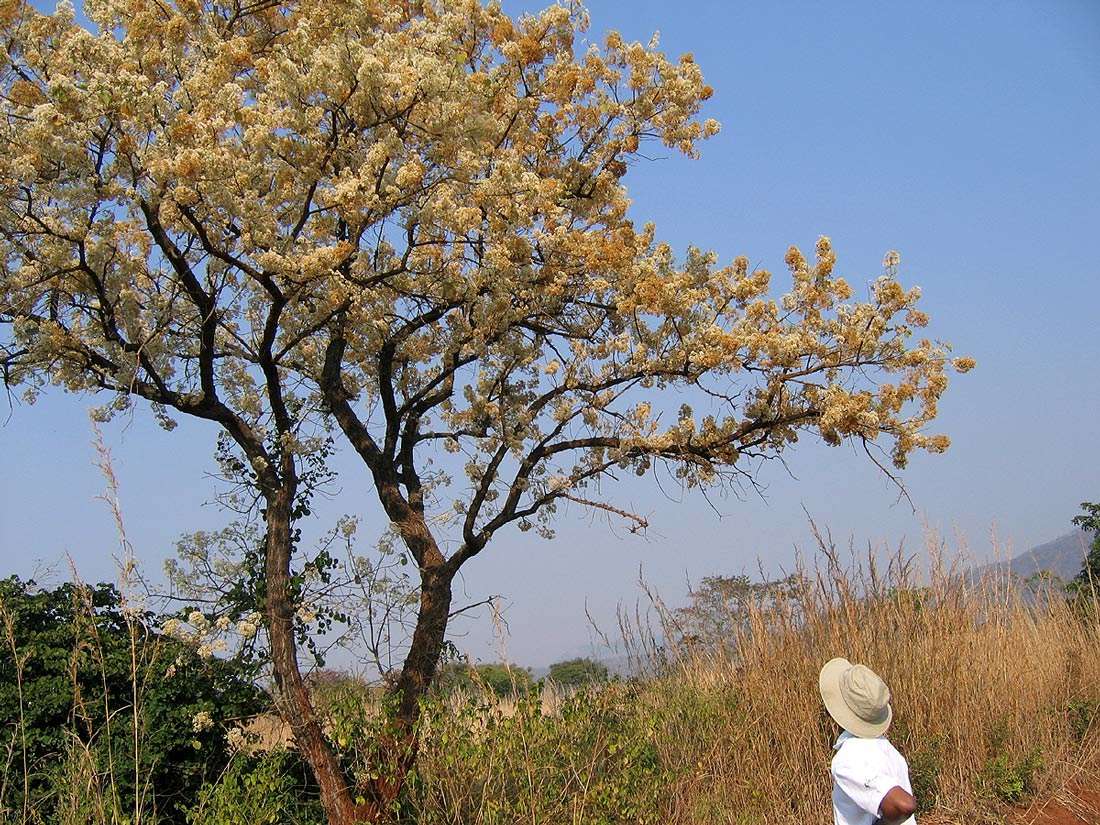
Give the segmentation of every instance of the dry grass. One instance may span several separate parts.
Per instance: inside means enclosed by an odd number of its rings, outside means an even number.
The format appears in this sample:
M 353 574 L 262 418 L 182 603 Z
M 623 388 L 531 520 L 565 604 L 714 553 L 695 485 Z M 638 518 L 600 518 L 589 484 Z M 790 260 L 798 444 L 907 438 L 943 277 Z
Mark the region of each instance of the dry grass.
M 899 558 L 882 571 L 871 564 L 845 569 L 827 536 L 821 538 L 821 567 L 804 577 L 795 595 L 774 606 L 753 608 L 740 630 L 723 647 L 670 649 L 674 616 L 656 602 L 659 629 L 633 634 L 634 650 L 650 650 L 649 664 L 657 675 L 636 684 L 613 685 L 582 700 L 579 713 L 545 716 L 535 699 L 527 713 L 516 713 L 463 741 L 478 711 L 463 714 L 452 707 L 429 723 L 422 759 L 421 821 L 459 823 L 658 822 L 678 825 L 831 823 L 829 765 L 836 728 L 823 714 L 815 685 L 820 664 L 838 654 L 869 665 L 885 677 L 893 692 L 896 720 L 889 736 L 910 760 L 924 824 L 1002 822 L 1009 801 L 1053 795 L 1067 784 L 1100 780 L 1100 636 L 1096 609 L 1028 593 L 1003 581 L 970 582 L 934 559 L 930 571 L 919 577 Z M 650 806 L 637 809 L 614 800 L 633 798 Z
M 1038 793 L 1051 792 L 1078 772 L 1097 768 L 1097 732 L 1075 730 L 1073 714 L 1100 701 L 1100 639 L 1095 622 L 1061 599 L 1032 601 L 1002 580 L 972 584 L 935 564 L 927 586 L 915 588 L 908 570 L 896 565 L 881 579 L 873 568 L 843 570 L 826 541 L 826 570 L 806 580 L 797 600 L 768 612 L 755 611 L 728 653 L 684 656 L 670 678 L 669 695 L 690 691 L 729 693 L 743 724 L 698 737 L 711 743 L 698 770 L 679 782 L 669 818 L 680 823 L 735 821 L 788 822 L 828 822 L 830 815 L 826 772 L 835 728 L 823 718 L 815 682 L 821 663 L 839 654 L 874 667 L 891 686 L 897 718 L 890 738 L 909 756 L 934 799 L 935 811 L 923 821 L 972 822 L 983 817 L 992 796 L 1011 796 L 1011 788 L 996 787 L 1013 779 L 997 775 L 999 763 L 1011 770 L 1037 755 L 1042 763 L 1028 779 Z M 672 747 L 665 757 L 671 762 L 692 757 L 695 747 L 678 754 Z M 670 746 L 687 739 L 673 736 L 665 741 Z

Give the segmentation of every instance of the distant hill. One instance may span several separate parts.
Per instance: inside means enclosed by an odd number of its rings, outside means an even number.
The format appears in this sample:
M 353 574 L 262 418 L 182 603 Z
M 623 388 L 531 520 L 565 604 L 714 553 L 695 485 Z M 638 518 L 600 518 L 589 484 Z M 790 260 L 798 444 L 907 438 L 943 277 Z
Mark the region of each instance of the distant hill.
M 1025 579 L 1041 571 L 1049 571 L 1067 583 L 1081 571 L 1092 537 L 1086 531 L 1076 530 L 1043 544 L 1034 547 L 1008 561 L 986 565 L 973 572 L 978 575 L 998 571 L 1006 571 Z

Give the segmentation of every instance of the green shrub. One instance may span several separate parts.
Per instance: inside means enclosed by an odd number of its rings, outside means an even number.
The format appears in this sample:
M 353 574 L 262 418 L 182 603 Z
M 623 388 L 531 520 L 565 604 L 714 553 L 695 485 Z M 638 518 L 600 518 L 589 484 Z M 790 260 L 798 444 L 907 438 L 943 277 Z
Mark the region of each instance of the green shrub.
M 562 687 L 578 687 L 593 683 L 606 682 L 609 678 L 609 672 L 606 666 L 599 662 L 586 658 L 577 658 L 555 663 L 550 666 L 548 674 L 549 680 Z
M 0 581 L 0 606 L 4 639 L 0 649 L 0 729 L 20 754 L 10 762 L 0 793 L 0 822 L 30 808 L 47 820 L 60 816 L 55 810 L 76 787 L 72 776 L 83 776 L 94 806 L 107 810 L 155 812 L 162 823 L 183 822 L 182 806 L 191 804 L 203 782 L 216 778 L 227 762 L 226 721 L 260 712 L 269 701 L 253 682 L 251 669 L 237 661 L 200 658 L 189 646 L 157 632 L 163 618 L 148 612 L 126 615 L 118 589 L 108 583 L 89 586 L 67 583 L 49 591 L 14 576 Z M 210 725 L 194 726 L 198 713 L 208 714 Z M 25 742 L 27 771 L 24 778 L 22 749 Z M 60 769 L 76 759 L 80 768 Z M 113 821 L 106 812 L 93 821 Z
M 1044 766 L 1041 751 L 1037 749 L 1029 751 L 1021 757 L 1014 756 L 1004 749 L 1003 738 L 995 732 L 993 739 L 996 747 L 994 753 L 987 761 L 979 777 L 981 788 L 987 797 L 992 797 L 1009 804 L 1018 803 L 1036 791 L 1035 779 Z
M 187 811 L 187 825 L 319 825 L 325 821 L 322 809 L 311 793 L 303 777 L 303 766 L 295 755 L 285 752 L 276 752 L 254 758 L 239 755 L 233 759 L 220 779 L 203 787 L 198 794 L 198 803 Z
M 632 691 L 616 685 L 597 691 L 580 691 L 564 700 L 556 715 L 543 712 L 541 697 L 531 694 L 518 698 L 505 714 L 496 704 L 476 701 L 437 703 L 427 706 L 418 772 L 414 792 L 417 821 L 426 825 L 475 821 L 490 825 L 510 825 L 515 822 L 558 822 L 581 821 L 595 825 L 642 825 L 664 821 L 660 804 L 671 774 L 661 765 L 656 741 L 658 725 Z
M 917 803 L 917 814 L 924 814 L 930 811 L 936 806 L 939 796 L 939 781 L 943 756 L 943 735 L 937 735 L 921 738 L 912 735 L 905 720 L 899 720 L 894 723 L 890 736 L 892 740 L 896 741 L 903 750 L 908 763 L 912 791 Z
M 440 668 L 436 678 L 436 687 L 439 692 L 448 693 L 458 690 L 469 692 L 484 688 L 499 697 L 525 694 L 535 686 L 529 670 L 500 663 L 485 663 L 472 666 L 461 662 L 453 662 Z
M 1071 733 L 1075 741 L 1081 743 L 1086 737 L 1100 722 L 1100 700 L 1079 699 L 1069 702 L 1067 709 L 1067 714 Z

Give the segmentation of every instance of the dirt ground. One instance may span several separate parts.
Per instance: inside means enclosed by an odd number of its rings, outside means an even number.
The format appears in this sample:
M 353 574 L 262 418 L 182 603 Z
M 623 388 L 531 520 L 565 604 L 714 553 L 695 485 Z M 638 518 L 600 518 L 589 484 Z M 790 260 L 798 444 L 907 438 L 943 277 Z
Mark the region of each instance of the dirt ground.
M 1028 809 L 1020 812 L 1009 821 L 1014 825 L 1100 825 L 1100 789 L 1094 786 L 1088 787 L 1079 784 L 1064 790 L 1045 803 L 1033 805 Z

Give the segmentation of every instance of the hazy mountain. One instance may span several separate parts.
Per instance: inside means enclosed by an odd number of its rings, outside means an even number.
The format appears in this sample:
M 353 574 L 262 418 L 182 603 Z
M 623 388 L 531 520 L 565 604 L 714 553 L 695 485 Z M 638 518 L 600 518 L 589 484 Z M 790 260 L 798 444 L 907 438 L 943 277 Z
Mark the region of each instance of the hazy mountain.
M 974 572 L 979 574 L 1006 570 L 1019 577 L 1025 579 L 1041 571 L 1048 571 L 1067 583 L 1076 576 L 1082 568 L 1092 537 L 1088 532 L 1075 530 L 1043 544 L 1034 547 L 1008 561 L 985 565 Z

